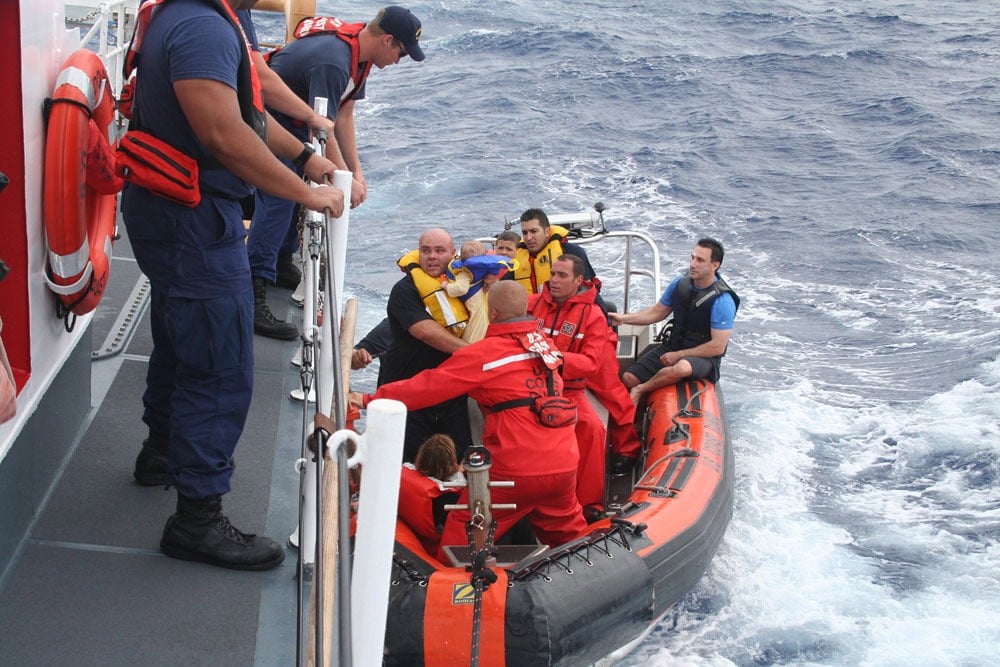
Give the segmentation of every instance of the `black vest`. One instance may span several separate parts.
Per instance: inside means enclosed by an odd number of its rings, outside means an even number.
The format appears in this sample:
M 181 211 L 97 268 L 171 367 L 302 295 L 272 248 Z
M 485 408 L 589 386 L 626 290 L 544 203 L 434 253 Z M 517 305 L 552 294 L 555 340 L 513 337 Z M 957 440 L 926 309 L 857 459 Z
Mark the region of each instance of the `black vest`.
M 694 288 L 690 275 L 685 275 L 677 285 L 673 300 L 673 322 L 667 347 L 672 350 L 688 349 L 707 342 L 711 339 L 711 310 L 715 300 L 725 293 L 729 293 L 733 299 L 738 310 L 740 303 L 740 298 L 720 276 L 710 287 L 702 289 Z

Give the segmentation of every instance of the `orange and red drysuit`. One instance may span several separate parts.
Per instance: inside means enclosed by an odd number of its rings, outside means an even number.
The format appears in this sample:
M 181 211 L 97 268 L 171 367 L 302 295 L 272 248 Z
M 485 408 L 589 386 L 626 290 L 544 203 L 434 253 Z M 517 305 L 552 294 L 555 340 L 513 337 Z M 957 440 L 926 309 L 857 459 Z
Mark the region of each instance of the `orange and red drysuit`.
M 546 284 L 538 295 L 529 295 L 528 313 L 537 318 L 543 331 L 553 339 L 566 358 L 564 373 L 566 395 L 576 401 L 580 413 L 576 432 L 580 453 L 580 467 L 578 471 L 578 497 L 582 505 L 603 505 L 603 499 L 607 433 L 603 423 L 586 396 L 584 389 L 589 389 L 608 411 L 612 426 L 612 446 L 615 453 L 635 457 L 641 447 L 634 429 L 635 409 L 628 392 L 617 376 L 618 363 L 615 354 L 617 338 L 596 302 L 597 290 L 590 281 L 584 281 L 579 292 L 561 304 L 556 302 Z
M 496 513 L 498 538 L 526 515 L 541 542 L 553 546 L 572 540 L 587 526 L 575 494 L 579 455 L 573 426 L 553 428 L 542 426 L 529 406 L 492 411 L 491 406 L 519 399 L 545 395 L 550 365 L 558 366 L 562 360 L 551 340 L 540 332 L 533 317 L 490 324 L 483 340 L 458 350 L 438 366 L 421 372 L 411 378 L 382 385 L 375 394 L 365 394 L 365 404 L 374 397 L 400 400 L 411 410 L 422 409 L 466 393 L 481 405 L 485 412 L 483 443 L 492 455 L 491 480 L 506 480 L 515 482 L 514 488 L 497 487 L 491 490 L 493 504 L 516 503 L 518 509 Z M 452 511 L 448 516 L 441 539 L 441 545 L 467 545 L 465 525 L 471 518 L 468 511 Z M 562 381 L 558 373 L 553 373 L 555 394 L 562 393 Z M 467 492 L 463 491 L 459 503 L 467 502 Z

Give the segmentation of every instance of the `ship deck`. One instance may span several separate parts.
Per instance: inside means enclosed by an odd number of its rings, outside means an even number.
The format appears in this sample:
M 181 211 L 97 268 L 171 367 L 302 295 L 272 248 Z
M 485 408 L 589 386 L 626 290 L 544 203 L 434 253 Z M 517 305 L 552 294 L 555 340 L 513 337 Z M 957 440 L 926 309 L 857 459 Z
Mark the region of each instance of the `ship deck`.
M 145 312 L 135 311 L 142 278 L 125 237 L 116 243 L 108 292 L 90 324 L 92 348 L 100 348 L 120 334 L 120 320 L 142 316 L 120 353 L 92 360 L 91 412 L 86 429 L 75 442 L 66 442 L 60 473 L 37 513 L 17 559 L 0 585 L 0 663 L 12 665 L 289 665 L 295 663 L 297 552 L 288 548 L 282 566 L 264 573 L 234 571 L 167 558 L 158 551 L 161 530 L 175 503 L 175 491 L 137 486 L 132 477 L 133 462 L 147 430 L 141 419 L 145 371 L 152 343 Z M 268 534 L 284 543 L 297 522 L 298 477 L 293 464 L 298 457 L 302 407 L 287 397 L 300 384 L 297 369 L 290 364 L 298 341 L 283 342 L 256 336 L 255 345 L 254 396 L 248 420 L 237 449 L 232 492 L 224 498 L 225 511 L 242 531 Z M 273 287 L 269 294 L 273 313 L 301 323 L 301 312 L 289 300 L 290 291 Z

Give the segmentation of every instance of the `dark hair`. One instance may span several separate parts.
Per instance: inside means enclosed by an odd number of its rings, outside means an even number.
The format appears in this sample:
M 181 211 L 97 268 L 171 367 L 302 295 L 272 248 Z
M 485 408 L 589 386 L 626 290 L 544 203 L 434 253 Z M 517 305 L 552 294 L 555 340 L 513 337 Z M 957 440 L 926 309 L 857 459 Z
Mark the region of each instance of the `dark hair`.
M 544 211 L 538 208 L 529 208 L 521 214 L 520 219 L 522 223 L 535 219 L 537 219 L 543 228 L 549 228 L 550 225 L 548 217 Z
M 574 277 L 582 277 L 584 274 L 584 265 L 583 260 L 579 256 L 566 253 L 561 254 L 555 261 L 566 261 L 571 263 L 573 268 L 572 271 Z
M 497 235 L 496 240 L 499 241 L 503 240 L 508 241 L 514 242 L 516 245 L 520 240 L 520 235 L 513 231 L 509 230 L 506 230 Z
M 458 464 L 455 444 L 452 438 L 445 434 L 433 434 L 420 445 L 414 461 L 415 468 L 423 475 L 436 478 L 445 481 L 460 469 Z
M 705 237 L 697 241 L 696 245 L 702 247 L 709 248 L 711 251 L 711 260 L 714 262 L 718 262 L 721 266 L 724 256 L 724 249 L 721 243 L 713 238 Z

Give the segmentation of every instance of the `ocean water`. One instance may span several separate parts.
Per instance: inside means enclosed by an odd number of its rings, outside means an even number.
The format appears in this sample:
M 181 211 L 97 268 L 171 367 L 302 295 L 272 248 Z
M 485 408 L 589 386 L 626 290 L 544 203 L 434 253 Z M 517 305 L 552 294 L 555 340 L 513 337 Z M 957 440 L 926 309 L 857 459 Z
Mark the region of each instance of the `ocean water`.
M 728 247 L 723 271 L 743 300 L 722 375 L 737 463 L 736 506 L 730 529 L 706 576 L 621 665 L 993 665 L 1000 655 L 1000 277 L 996 259 L 1000 245 L 1000 13 L 995 2 L 812 1 L 536 0 L 444 0 L 409 5 L 424 22 L 425 63 L 405 62 L 371 76 L 367 100 L 357 104 L 358 142 L 369 185 L 369 200 L 352 214 L 346 291 L 361 301 L 359 336 L 381 318 L 390 286 L 400 277 L 392 262 L 429 226 L 444 226 L 459 240 L 492 235 L 529 205 L 556 212 L 581 211 L 602 200 L 609 226 L 645 231 L 660 241 L 665 276 L 681 271 L 697 237 L 713 235 Z M 612 298 L 621 293 L 621 258 L 614 250 L 592 249 L 591 256 Z M 376 4 L 320 1 L 319 12 L 368 21 Z M 280 33 L 273 16 L 256 15 L 262 38 L 277 40 Z M 639 284 L 632 294 L 635 310 L 659 295 Z

